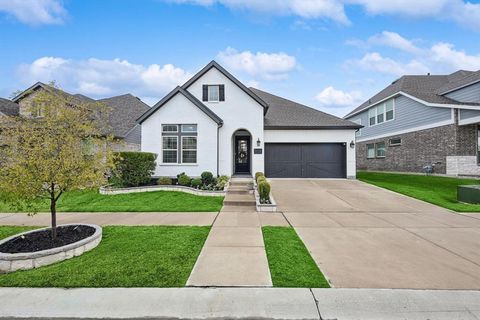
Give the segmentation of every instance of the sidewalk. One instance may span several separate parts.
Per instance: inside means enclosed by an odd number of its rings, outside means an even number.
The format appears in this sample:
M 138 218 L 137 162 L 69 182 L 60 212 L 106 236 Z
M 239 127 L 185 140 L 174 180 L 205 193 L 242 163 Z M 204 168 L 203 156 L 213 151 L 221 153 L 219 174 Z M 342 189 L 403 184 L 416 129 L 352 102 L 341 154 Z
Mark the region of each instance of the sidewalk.
M 417 319 L 444 320 L 460 319 L 465 320 L 480 318 L 480 291 L 407 290 L 363 289 L 309 289 L 265 288 L 139 288 L 63 289 L 0 288 L 0 319 L 24 318 L 33 319 L 142 319 L 147 318 L 168 319 L 272 319 L 377 320 Z
M 131 226 L 154 225 L 189 226 L 211 226 L 218 213 L 214 212 L 203 212 L 199 213 L 193 212 L 184 213 L 148 212 L 133 212 L 99 213 L 61 213 L 57 214 L 57 224 L 80 223 L 88 223 L 100 225 L 120 225 Z M 33 216 L 29 216 L 25 213 L 0 213 L 0 225 L 17 226 L 50 226 L 50 213 L 40 213 Z

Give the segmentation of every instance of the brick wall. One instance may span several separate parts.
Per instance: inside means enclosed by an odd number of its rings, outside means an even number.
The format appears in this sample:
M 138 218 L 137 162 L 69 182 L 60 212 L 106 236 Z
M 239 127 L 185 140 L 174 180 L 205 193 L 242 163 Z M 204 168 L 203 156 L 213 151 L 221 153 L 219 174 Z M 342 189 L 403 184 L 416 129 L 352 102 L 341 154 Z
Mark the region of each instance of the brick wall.
M 421 172 L 423 167 L 430 164 L 440 162 L 435 168 L 436 173 L 447 173 L 447 156 L 476 156 L 476 125 L 464 126 L 457 126 L 452 124 L 435 128 L 429 129 L 373 140 L 366 141 L 357 143 L 357 169 L 362 170 L 387 171 L 412 172 Z M 379 159 L 367 159 L 367 150 L 366 145 L 372 143 L 385 142 L 386 146 L 386 154 L 385 158 Z M 403 143 L 399 146 L 389 146 L 389 138 L 401 138 Z M 457 166 L 462 166 L 463 161 L 459 161 Z M 457 171 L 462 172 L 463 168 L 458 168 Z M 471 165 L 471 159 L 467 162 Z M 468 171 L 472 171 L 471 167 Z

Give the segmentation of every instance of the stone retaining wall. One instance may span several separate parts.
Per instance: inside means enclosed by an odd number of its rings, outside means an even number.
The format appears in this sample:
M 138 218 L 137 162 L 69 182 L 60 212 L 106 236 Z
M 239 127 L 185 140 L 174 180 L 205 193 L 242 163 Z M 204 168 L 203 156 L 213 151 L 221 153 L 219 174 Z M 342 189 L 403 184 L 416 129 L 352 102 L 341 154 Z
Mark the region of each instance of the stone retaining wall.
M 165 191 L 174 191 L 187 193 L 200 196 L 225 196 L 227 185 L 223 191 L 215 191 L 201 190 L 189 187 L 184 186 L 170 185 L 155 185 L 153 186 L 132 187 L 128 188 L 119 188 L 101 187 L 99 190 L 100 194 L 105 195 L 115 195 L 120 194 L 139 193 L 146 192 Z

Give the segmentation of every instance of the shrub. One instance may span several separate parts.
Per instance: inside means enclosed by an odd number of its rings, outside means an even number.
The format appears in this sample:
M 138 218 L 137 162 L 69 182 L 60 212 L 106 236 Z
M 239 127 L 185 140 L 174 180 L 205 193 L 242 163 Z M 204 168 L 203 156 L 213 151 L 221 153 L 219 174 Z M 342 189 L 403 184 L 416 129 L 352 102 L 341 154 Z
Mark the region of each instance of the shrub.
M 212 184 L 213 180 L 213 174 L 211 172 L 207 171 L 201 173 L 201 179 L 204 185 L 208 185 Z
M 197 179 L 192 179 L 191 182 L 191 186 L 195 188 L 197 188 L 202 185 L 202 180 L 199 178 L 195 178 Z
M 264 176 L 264 173 L 262 172 L 256 172 L 255 175 L 255 181 L 259 182 L 258 181 L 258 179 L 260 176 Z
M 191 178 L 185 174 L 183 174 L 178 176 L 178 184 L 182 186 L 190 186 L 191 184 Z
M 257 180 L 257 185 L 261 183 L 262 182 L 267 182 L 266 177 L 264 176 L 259 176 Z
M 118 152 L 115 157 L 115 171 L 114 169 L 112 180 L 123 186 L 132 187 L 148 184 L 155 169 L 157 155 L 153 153 L 139 152 Z
M 223 190 L 225 186 L 229 180 L 229 178 L 227 176 L 223 175 L 218 178 L 217 181 L 216 185 L 217 189 L 222 190 Z
M 265 181 L 263 181 L 258 184 L 258 189 L 261 201 L 266 201 L 270 199 L 269 194 L 270 196 L 270 190 L 271 188 L 269 183 Z
M 158 185 L 172 185 L 172 179 L 168 177 L 160 177 L 157 182 Z

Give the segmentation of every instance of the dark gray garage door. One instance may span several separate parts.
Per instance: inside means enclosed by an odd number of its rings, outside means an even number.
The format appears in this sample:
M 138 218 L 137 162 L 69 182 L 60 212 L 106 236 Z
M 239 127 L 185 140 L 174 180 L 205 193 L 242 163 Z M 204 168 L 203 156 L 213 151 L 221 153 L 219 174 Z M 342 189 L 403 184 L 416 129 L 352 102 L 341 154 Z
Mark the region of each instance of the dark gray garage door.
M 276 178 L 346 178 L 346 145 L 341 143 L 267 143 L 265 146 L 265 173 L 267 177 Z

